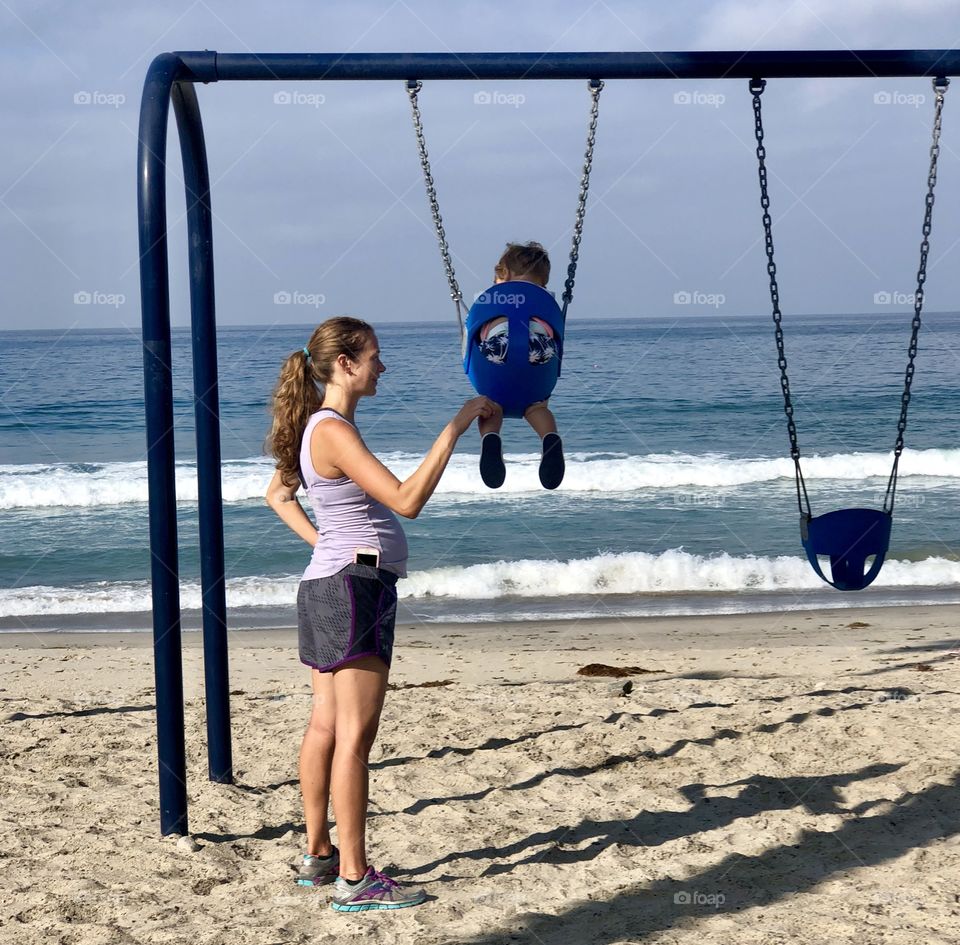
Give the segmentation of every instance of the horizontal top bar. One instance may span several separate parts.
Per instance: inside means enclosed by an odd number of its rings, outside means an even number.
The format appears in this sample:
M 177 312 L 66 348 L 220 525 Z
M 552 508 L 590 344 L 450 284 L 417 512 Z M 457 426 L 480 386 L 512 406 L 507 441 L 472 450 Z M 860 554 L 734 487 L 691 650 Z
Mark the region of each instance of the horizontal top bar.
M 600 79 L 678 79 L 848 77 L 915 77 L 960 74 L 960 50 L 709 51 L 692 52 L 414 53 L 389 53 L 241 54 L 204 51 L 174 53 L 184 62 L 182 81 L 209 82 L 231 80 L 386 80 L 409 79 L 441 80 Z

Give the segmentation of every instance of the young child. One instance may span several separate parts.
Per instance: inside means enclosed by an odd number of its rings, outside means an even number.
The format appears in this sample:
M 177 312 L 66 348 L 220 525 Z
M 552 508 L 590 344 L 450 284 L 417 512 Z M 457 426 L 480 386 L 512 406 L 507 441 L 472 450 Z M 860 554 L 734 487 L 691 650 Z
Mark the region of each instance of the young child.
M 554 417 L 546 400 L 529 405 L 523 416 L 541 438 L 542 455 L 539 470 L 540 483 L 547 489 L 556 489 L 563 480 L 565 467 L 561 440 Z M 495 284 L 511 281 L 527 281 L 545 288 L 550 275 L 550 260 L 543 246 L 535 241 L 524 244 L 509 243 L 494 270 Z M 480 418 L 481 449 L 480 470 L 483 481 L 489 488 L 498 488 L 504 483 L 505 473 L 500 434 L 502 416 Z M 495 363 L 505 363 L 508 344 L 508 319 L 499 316 L 481 327 L 479 348 L 484 357 Z M 553 329 L 544 321 L 532 317 L 529 330 L 529 362 L 537 364 L 545 363 L 558 355 Z

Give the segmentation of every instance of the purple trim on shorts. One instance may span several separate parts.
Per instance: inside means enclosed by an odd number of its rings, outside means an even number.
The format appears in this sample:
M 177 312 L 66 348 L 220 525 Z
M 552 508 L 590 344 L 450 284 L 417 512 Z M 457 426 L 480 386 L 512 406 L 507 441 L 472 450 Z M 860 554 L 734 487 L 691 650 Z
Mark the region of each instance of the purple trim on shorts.
M 334 663 L 321 667 L 301 659 L 301 662 L 320 672 L 329 672 L 341 667 L 362 657 L 371 656 L 382 658 L 380 652 L 370 651 L 369 652 L 359 653 Z
M 387 660 L 383 657 L 380 633 L 380 624 L 382 612 L 382 599 L 388 585 L 383 584 L 377 606 L 377 621 L 375 627 L 376 650 L 353 654 L 339 661 L 321 667 L 314 663 L 301 659 L 301 663 L 321 672 L 330 672 L 362 657 L 373 656 L 380 658 L 389 667 Z M 356 602 L 350 575 L 344 574 L 342 578 L 347 588 L 351 603 L 351 626 L 350 637 L 346 648 L 348 654 L 356 641 L 357 618 L 356 611 Z
M 349 575 L 344 574 L 343 579 L 347 587 L 351 603 L 351 627 L 349 640 L 347 646 L 347 652 L 349 652 L 355 642 L 357 620 L 355 596 Z
M 382 600 L 386 589 L 386 585 L 382 585 L 381 593 L 378 599 L 377 610 L 377 618 L 375 628 L 375 635 L 376 647 L 379 654 L 382 649 L 382 646 L 380 634 L 380 626 L 382 611 Z

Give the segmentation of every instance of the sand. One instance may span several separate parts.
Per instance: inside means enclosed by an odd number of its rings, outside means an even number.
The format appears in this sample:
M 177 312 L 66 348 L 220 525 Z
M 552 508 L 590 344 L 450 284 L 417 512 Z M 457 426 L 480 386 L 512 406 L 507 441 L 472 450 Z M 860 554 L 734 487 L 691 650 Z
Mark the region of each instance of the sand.
M 419 908 L 345 915 L 329 909 L 330 888 L 306 889 L 292 882 L 304 838 L 296 767 L 299 743 L 310 708 L 309 674 L 298 662 L 293 630 L 231 633 L 231 681 L 236 784 L 220 785 L 207 781 L 201 650 L 196 633 L 184 637 L 190 828 L 196 852 L 159 833 L 150 635 L 124 634 L 0 634 L 0 775 L 0 942 L 32 943 L 293 943 L 351 941 L 473 945 L 559 943 L 955 943 L 960 941 L 960 727 L 960 607 L 916 607 L 737 616 L 398 628 L 392 683 L 372 757 L 368 857 L 397 880 L 423 885 L 431 898 Z M 583 677 L 576 670 L 592 662 L 652 671 L 621 678 Z

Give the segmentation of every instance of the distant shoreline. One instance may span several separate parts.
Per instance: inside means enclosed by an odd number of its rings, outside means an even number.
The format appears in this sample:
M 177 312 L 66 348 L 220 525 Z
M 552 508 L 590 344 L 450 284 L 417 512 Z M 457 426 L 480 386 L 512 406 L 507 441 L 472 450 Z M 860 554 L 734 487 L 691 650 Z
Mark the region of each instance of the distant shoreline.
M 697 311 L 650 314 L 622 315 L 606 315 L 578 314 L 570 323 L 571 327 L 576 328 L 577 323 L 606 321 L 615 322 L 685 320 L 702 319 L 715 321 L 719 318 L 744 319 L 770 319 L 770 312 L 741 313 L 731 312 L 704 312 Z M 62 335 L 66 331 L 89 334 L 133 330 L 136 335 L 141 326 L 138 320 L 134 322 L 74 327 L 66 324 L 47 328 L 0 328 L 0 334 L 36 335 L 45 333 Z M 905 308 L 879 311 L 804 313 L 789 313 L 784 318 L 797 319 L 828 319 L 866 317 L 875 318 L 912 316 L 913 310 Z M 280 323 L 274 324 L 218 322 L 218 330 L 240 329 L 245 330 L 314 327 L 317 323 L 317 318 L 300 322 Z M 377 318 L 372 320 L 377 326 L 436 326 L 449 324 L 454 331 L 457 323 L 450 317 L 439 317 L 434 319 L 400 319 L 392 320 Z M 960 310 L 941 311 L 924 311 L 924 319 L 939 317 L 960 317 Z M 173 334 L 187 334 L 192 330 L 189 324 L 172 324 L 171 329 Z
M 588 636 L 595 645 L 625 645 L 657 648 L 778 645 L 814 646 L 840 643 L 837 627 L 842 628 L 844 645 L 874 641 L 878 631 L 894 643 L 899 633 L 941 626 L 960 648 L 960 603 L 856 608 L 828 608 L 782 612 L 643 617 L 593 617 L 582 619 L 549 619 L 476 623 L 441 622 L 431 623 L 401 621 L 397 626 L 398 648 L 413 635 L 439 639 L 456 631 L 469 649 L 506 652 L 521 644 L 548 643 L 560 646 Z M 0 649 L 48 649 L 100 647 L 147 648 L 152 646 L 152 632 L 105 630 L 0 631 Z M 288 625 L 278 625 L 228 630 L 228 638 L 243 647 L 296 645 L 296 630 Z M 181 637 L 184 649 L 200 649 L 203 644 L 203 633 L 185 629 Z
M 820 589 L 753 592 L 633 594 L 609 594 L 591 598 L 581 595 L 534 598 L 512 598 L 483 601 L 467 600 L 457 601 L 410 598 L 400 601 L 397 625 L 431 627 L 489 627 L 499 625 L 526 627 L 543 623 L 562 625 L 595 621 L 673 621 L 727 619 L 783 618 L 792 614 L 830 613 L 835 614 L 960 608 L 960 589 L 949 586 L 931 588 L 897 587 L 871 589 L 868 597 L 839 593 L 824 586 Z M 62 634 L 72 639 L 84 634 L 134 636 L 152 634 L 152 610 L 135 611 L 40 614 L 0 617 L 0 642 L 18 634 L 35 635 Z M 292 599 L 290 605 L 228 607 L 228 630 L 246 634 L 294 626 L 295 608 Z M 202 611 L 184 608 L 181 612 L 181 629 L 186 638 L 202 632 Z

